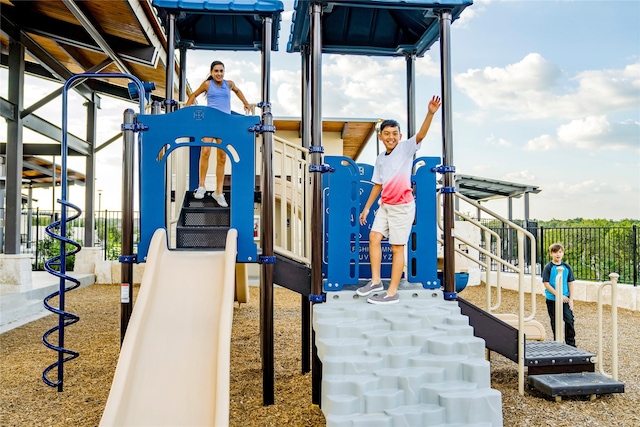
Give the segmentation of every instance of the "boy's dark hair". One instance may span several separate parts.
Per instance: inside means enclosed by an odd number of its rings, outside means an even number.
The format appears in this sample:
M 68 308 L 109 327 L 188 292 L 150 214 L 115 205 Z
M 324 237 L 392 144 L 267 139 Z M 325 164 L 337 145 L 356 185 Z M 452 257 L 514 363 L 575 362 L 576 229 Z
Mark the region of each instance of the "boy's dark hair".
M 555 243 L 551 245 L 550 245 L 549 249 L 550 253 L 556 253 L 561 250 L 564 251 L 564 246 L 560 243 Z
M 385 119 L 387 120 L 382 121 L 378 129 L 378 133 L 380 133 L 387 127 L 397 127 L 399 132 L 400 130 L 400 126 L 398 122 L 394 120 L 389 119 Z

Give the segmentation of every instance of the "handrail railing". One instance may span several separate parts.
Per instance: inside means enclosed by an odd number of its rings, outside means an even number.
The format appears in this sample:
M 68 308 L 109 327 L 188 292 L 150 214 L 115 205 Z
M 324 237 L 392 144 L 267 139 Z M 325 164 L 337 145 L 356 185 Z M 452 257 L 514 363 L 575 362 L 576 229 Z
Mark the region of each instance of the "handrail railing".
M 517 231 L 518 266 L 514 265 L 457 234 L 455 235 L 455 239 L 485 255 L 494 261 L 505 266 L 518 273 L 518 379 L 519 394 L 524 395 L 525 341 L 524 329 L 526 321 L 532 320 L 535 316 L 536 306 L 535 275 L 531 273 L 530 282 L 531 304 L 531 314 L 525 318 L 525 289 L 524 285 L 525 279 L 524 241 L 527 236 L 530 240 L 531 259 L 536 259 L 536 250 L 535 237 L 530 232 L 507 219 L 502 217 L 471 199 L 459 193 L 455 193 L 455 197 L 492 216 Z M 490 313 L 494 308 L 491 304 L 490 268 L 486 268 L 487 280 L 487 306 Z M 479 222 L 456 210 L 455 214 L 478 227 L 484 229 Z M 460 253 L 480 265 L 487 265 L 481 261 L 468 256 L 456 247 L 455 252 Z M 437 209 L 437 226 L 442 230 L 440 209 Z M 496 285 L 498 295 L 502 292 L 499 280 Z M 438 193 L 438 206 L 441 206 L 441 193 Z
M 617 281 L 620 275 L 616 273 L 610 273 L 609 276 L 611 280 L 600 284 L 598 290 L 598 350 L 597 359 L 598 371 L 603 375 L 618 381 L 618 338 L 617 315 Z M 603 301 L 602 303 L 604 287 L 611 286 L 611 335 L 612 333 L 611 346 L 612 372 L 609 374 L 605 372 L 603 364 L 603 317 Z
M 274 241 L 274 250 L 306 264 L 310 264 L 310 241 L 306 231 L 311 229 L 310 219 L 311 199 L 308 195 L 310 190 L 308 167 L 308 150 L 301 146 L 279 137 L 274 136 L 273 141 L 274 150 L 273 173 L 275 177 L 274 182 L 274 194 L 276 201 L 280 202 L 279 207 L 275 213 L 275 221 L 276 237 Z

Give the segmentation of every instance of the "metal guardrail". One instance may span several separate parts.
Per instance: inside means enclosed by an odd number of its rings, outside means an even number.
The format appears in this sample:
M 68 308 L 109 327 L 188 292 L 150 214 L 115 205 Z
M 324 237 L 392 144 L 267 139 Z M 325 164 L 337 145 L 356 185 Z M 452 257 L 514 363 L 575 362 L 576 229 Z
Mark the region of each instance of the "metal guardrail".
M 59 244 L 45 234 L 45 227 L 60 218 L 60 211 L 32 209 L 34 210 L 23 210 L 21 229 L 22 233 L 21 254 L 32 254 L 32 262 L 33 270 L 44 271 L 44 262 L 59 252 Z M 94 246 L 102 248 L 103 260 L 117 260 L 121 251 L 121 245 L 122 215 L 120 211 L 112 211 L 104 210 L 95 214 Z M 83 212 L 79 217 L 67 223 L 67 237 L 79 242 L 84 242 L 84 233 L 85 215 Z M 134 215 L 134 246 L 137 246 L 139 235 L 139 215 L 136 211 Z M 72 268 L 74 260 L 71 256 L 67 266 Z
M 311 240 L 308 232 L 311 228 L 311 209 L 310 184 L 308 164 L 308 150 L 299 145 L 278 137 L 273 138 L 273 157 L 274 191 L 276 211 L 274 216 L 275 224 L 275 251 L 309 265 L 311 261 Z
M 538 243 L 537 248 L 537 257 L 532 260 L 530 255 L 525 252 L 525 261 L 529 267 L 535 265 L 535 274 L 541 274 L 540 267 L 545 265 L 550 259 L 548 248 L 552 243 L 561 242 L 565 248 L 564 261 L 571 265 L 576 280 L 601 281 L 607 280 L 607 272 L 614 271 L 619 272 L 620 278 L 617 283 L 638 285 L 640 281 L 639 273 L 640 267 L 640 237 L 637 225 L 625 226 L 606 226 L 602 227 L 588 226 L 546 227 L 540 226 L 536 220 L 527 222 L 514 220 L 513 222 L 526 229 L 534 235 Z M 490 249 L 495 253 L 500 253 L 504 259 L 514 259 L 514 255 L 518 249 L 518 243 L 511 235 L 508 227 L 500 221 L 496 220 L 482 219 L 480 223 L 502 237 L 501 243 Z M 492 271 L 498 271 L 498 265 L 494 263 L 490 266 Z M 506 267 L 501 267 L 501 271 L 508 271 Z
M 490 271 L 490 264 L 495 263 L 518 274 L 518 342 L 518 386 L 520 395 L 524 395 L 525 347 L 525 322 L 534 319 L 536 312 L 536 293 L 535 289 L 536 277 L 533 273 L 529 275 L 529 290 L 531 305 L 529 316 L 525 316 L 525 277 L 526 271 L 525 254 L 527 250 L 532 259 L 536 259 L 536 250 L 535 237 L 529 231 L 489 210 L 475 201 L 459 193 L 455 193 L 455 197 L 493 217 L 508 227 L 508 233 L 511 237 L 515 232 L 517 239 L 517 252 L 511 253 L 509 259 L 503 259 L 500 253 L 494 253 L 457 234 L 454 237 L 456 244 L 454 249 L 455 253 L 462 255 L 473 262 L 483 266 L 487 272 L 486 277 L 486 309 L 490 314 L 499 308 L 501 300 L 500 268 L 496 270 L 496 289 L 497 303 L 492 307 L 492 287 Z M 455 215 L 475 225 L 485 232 L 483 237 L 488 248 L 497 248 L 502 247 L 502 241 L 500 235 L 462 212 L 456 210 Z M 461 242 L 468 247 L 473 248 L 485 257 L 484 261 L 478 257 L 477 259 L 461 250 L 457 242 Z M 441 222 L 441 193 L 438 193 L 437 225 L 443 231 L 443 226 Z M 525 240 L 528 244 L 525 251 Z M 515 259 L 515 263 L 509 262 Z

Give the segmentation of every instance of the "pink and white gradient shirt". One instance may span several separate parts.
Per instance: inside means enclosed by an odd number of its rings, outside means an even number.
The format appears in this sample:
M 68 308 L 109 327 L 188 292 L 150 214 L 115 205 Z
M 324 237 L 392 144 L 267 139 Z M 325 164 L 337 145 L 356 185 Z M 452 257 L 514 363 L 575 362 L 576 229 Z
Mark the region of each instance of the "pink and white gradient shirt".
M 411 184 L 411 179 L 413 160 L 413 156 L 419 149 L 422 144 L 416 144 L 416 137 L 414 136 L 406 140 L 400 141 L 390 154 L 383 152 L 377 157 L 374 168 L 372 179 L 373 184 L 382 184 L 381 202 L 384 204 L 397 205 L 409 203 L 414 200 Z

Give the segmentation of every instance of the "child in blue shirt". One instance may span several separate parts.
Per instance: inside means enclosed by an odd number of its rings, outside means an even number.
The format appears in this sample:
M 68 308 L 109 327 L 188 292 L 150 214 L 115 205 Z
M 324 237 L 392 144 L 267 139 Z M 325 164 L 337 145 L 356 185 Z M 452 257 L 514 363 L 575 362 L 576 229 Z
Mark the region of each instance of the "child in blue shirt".
M 564 335 L 566 344 L 575 347 L 575 333 L 573 307 L 574 306 L 573 299 L 574 294 L 573 289 L 575 278 L 571 267 L 566 263 L 562 261 L 564 254 L 564 248 L 562 244 L 558 243 L 553 243 L 549 249 L 552 260 L 544 268 L 542 274 L 542 279 L 545 289 L 546 303 L 551 323 L 551 327 L 555 338 L 555 318 L 556 278 L 559 272 L 557 267 L 563 267 L 562 276 L 563 319 L 565 326 L 565 331 Z

